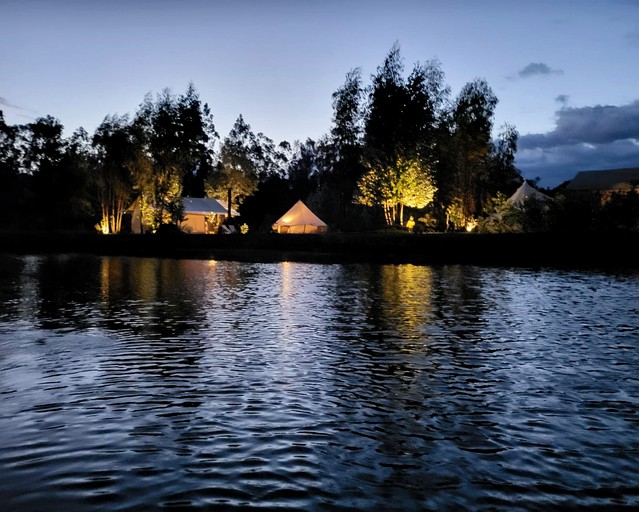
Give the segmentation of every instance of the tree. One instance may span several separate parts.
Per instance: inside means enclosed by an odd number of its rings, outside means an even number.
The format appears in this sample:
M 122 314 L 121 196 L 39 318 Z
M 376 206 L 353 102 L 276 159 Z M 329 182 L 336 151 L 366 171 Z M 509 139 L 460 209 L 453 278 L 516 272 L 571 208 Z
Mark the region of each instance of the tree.
M 404 70 L 399 50 L 399 45 L 395 44 L 372 79 L 365 128 L 364 160 L 368 170 L 359 181 L 356 201 L 366 205 L 378 204 L 382 206 L 387 224 L 398 223 L 402 226 L 404 206 L 424 207 L 432 201 L 436 188 L 432 171 L 436 161 L 436 138 L 439 122 L 439 113 L 447 96 L 447 88 L 443 83 L 443 75 L 437 61 L 431 61 L 424 65 L 417 63 L 406 81 L 402 75 Z
M 293 154 L 289 164 L 287 174 L 292 194 L 299 199 L 305 200 L 311 193 L 317 189 L 320 170 L 320 166 L 316 143 L 311 139 L 307 139 L 304 143 L 296 142 L 294 146 Z
M 31 209 L 28 215 L 33 216 L 32 226 L 49 228 L 59 224 L 62 211 L 57 208 L 62 201 L 63 186 L 64 180 L 62 164 L 65 150 L 65 142 L 62 136 L 63 126 L 58 120 L 51 116 L 46 116 L 29 123 L 21 128 L 22 160 L 22 169 L 29 177 L 29 190 L 32 194 L 29 200 Z
M 101 213 L 100 228 L 103 233 L 117 233 L 121 231 L 123 215 L 132 199 L 132 189 L 131 170 L 136 154 L 128 116 L 111 115 L 106 117 L 97 129 L 92 139 L 92 143 L 96 151 L 96 164 L 94 172 L 94 184 Z
M 178 110 L 180 130 L 180 137 L 185 157 L 185 172 L 183 180 L 183 192 L 185 196 L 203 197 L 205 193 L 205 182 L 213 167 L 213 147 L 219 137 L 215 129 L 213 118 L 208 104 L 202 104 L 194 85 L 190 83 L 185 93 L 178 98 Z
M 504 193 L 509 192 L 524 180 L 514 164 L 517 149 L 518 133 L 514 126 L 506 123 L 500 127 L 497 140 L 491 144 L 491 151 L 489 159 L 488 172 L 486 183 L 486 193 L 490 196 L 494 196 L 499 193 Z
M 331 141 L 339 148 L 351 148 L 361 145 L 361 139 L 363 131 L 362 121 L 363 121 L 362 101 L 364 93 L 361 77 L 361 71 L 358 67 L 347 72 L 344 84 L 336 91 L 332 94 L 333 118 L 333 125 L 331 129 Z
M 144 224 L 148 224 L 155 231 L 163 224 L 179 221 L 172 213 L 179 212 L 182 182 L 185 171 L 184 155 L 181 150 L 180 131 L 177 100 L 168 88 L 164 90 L 153 103 L 151 95 L 147 94 L 136 115 L 132 126 L 138 151 L 132 169 L 133 173 L 134 187 L 139 193 L 142 206 L 142 216 Z
M 54 210 L 64 212 L 63 219 L 66 226 L 87 226 L 87 221 L 91 221 L 93 213 L 91 187 L 91 171 L 95 164 L 95 157 L 93 153 L 89 136 L 85 129 L 81 127 L 74 131 L 70 138 L 66 141 L 61 174 L 57 182 L 57 195 L 58 203 Z
M 64 153 L 63 126 L 60 121 L 51 116 L 46 116 L 24 126 L 22 130 L 23 149 L 23 170 L 29 174 L 34 175 L 51 173 L 60 164 Z
M 17 127 L 8 125 L 5 123 L 3 111 L 0 109 L 0 177 L 5 178 L 11 175 L 17 175 L 20 171 L 20 154 L 18 146 L 19 129 Z
M 19 140 L 19 129 L 14 126 L 6 125 L 3 113 L 0 109 L 0 222 L 4 224 L 9 224 L 15 222 L 19 219 L 17 212 L 24 210 L 24 190 L 21 190 L 20 183 L 20 161 L 21 157 L 18 144 Z
M 220 161 L 206 184 L 206 192 L 209 197 L 227 198 L 229 208 L 238 208 L 246 197 L 252 194 L 257 189 L 259 172 L 254 153 L 257 143 L 257 139 L 250 127 L 244 120 L 242 115 L 240 115 L 228 135 L 223 142 L 220 153 Z
M 267 181 L 274 177 L 284 178 L 291 151 L 290 145 L 284 141 L 277 145 L 262 133 L 255 134 L 240 114 L 228 136 L 224 139 L 220 152 L 220 161 L 206 184 L 206 194 L 212 197 L 227 198 L 230 207 L 240 208 L 245 198 L 256 192 L 259 183 Z
M 365 145 L 365 157 L 368 169 L 385 169 L 395 163 L 404 144 L 405 127 L 404 116 L 408 93 L 402 76 L 404 68 L 400 53 L 400 46 L 396 43 L 390 50 L 383 63 L 377 70 L 377 74 L 372 77 L 372 82 L 369 93 L 364 139 Z
M 436 189 L 430 169 L 424 166 L 417 159 L 407 160 L 400 157 L 396 163 L 385 168 L 369 170 L 360 180 L 358 193 L 356 197 L 356 201 L 367 206 L 382 205 L 386 222 L 389 226 L 396 222 L 403 226 L 403 214 L 405 206 L 420 209 L 424 208 L 432 202 Z
M 456 100 L 452 113 L 452 127 L 451 142 L 452 150 L 449 155 L 452 159 L 453 185 L 453 197 L 458 198 L 461 209 L 461 215 L 466 222 L 471 222 L 482 210 L 483 202 L 487 200 L 488 195 L 489 167 L 488 163 L 491 150 L 491 134 L 494 111 L 498 100 L 484 79 L 476 79 L 464 86 Z
M 140 194 L 144 222 L 156 230 L 163 224 L 180 222 L 182 215 L 182 207 L 181 198 L 184 184 L 188 183 L 193 189 L 197 189 L 196 178 L 209 165 L 211 158 L 211 142 L 217 135 L 214 130 L 208 106 L 202 106 L 191 83 L 185 94 L 177 98 L 167 88 L 153 100 L 150 94 L 146 96 L 137 113 L 132 124 L 132 131 L 138 152 L 132 166 L 134 187 Z
M 399 162 L 398 166 L 403 168 L 399 177 L 398 192 L 398 203 L 400 208 L 399 217 L 400 226 L 404 224 L 403 219 L 403 214 L 404 206 L 417 209 L 422 209 L 432 203 L 436 190 L 431 169 L 425 166 L 417 160 Z
M 320 207 L 327 212 L 325 218 L 334 225 L 347 228 L 349 219 L 353 214 L 353 198 L 357 182 L 365 171 L 362 160 L 363 151 L 364 91 L 361 79 L 361 71 L 357 68 L 348 72 L 344 83 L 333 95 L 333 121 L 330 134 L 316 149 L 316 162 L 317 174 L 326 194 L 322 196 L 331 202 L 330 207 Z M 319 168 L 324 168 L 327 172 L 320 173 Z

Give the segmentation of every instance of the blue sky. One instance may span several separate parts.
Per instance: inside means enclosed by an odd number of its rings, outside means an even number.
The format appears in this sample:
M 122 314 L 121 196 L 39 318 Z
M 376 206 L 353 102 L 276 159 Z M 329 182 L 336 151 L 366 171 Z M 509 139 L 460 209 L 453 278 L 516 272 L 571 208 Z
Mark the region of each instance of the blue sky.
M 464 84 L 478 77 L 486 79 L 499 99 L 495 119 L 495 128 L 508 121 L 521 133 L 516 163 L 526 178 L 541 177 L 540 186 L 554 187 L 582 170 L 639 166 L 639 0 L 450 0 L 446 1 L 280 0 L 136 0 L 0 0 L 0 106 L 9 124 L 20 124 L 50 114 L 62 121 L 68 135 L 81 125 L 91 134 L 107 114 L 134 114 L 146 93 L 156 94 L 166 88 L 181 94 L 192 81 L 202 100 L 210 105 L 218 132 L 224 138 L 240 113 L 256 132 L 262 132 L 277 142 L 319 138 L 331 128 L 331 94 L 343 83 L 347 71 L 359 66 L 367 83 L 394 43 L 398 41 L 407 70 L 416 62 L 438 58 L 454 97 Z

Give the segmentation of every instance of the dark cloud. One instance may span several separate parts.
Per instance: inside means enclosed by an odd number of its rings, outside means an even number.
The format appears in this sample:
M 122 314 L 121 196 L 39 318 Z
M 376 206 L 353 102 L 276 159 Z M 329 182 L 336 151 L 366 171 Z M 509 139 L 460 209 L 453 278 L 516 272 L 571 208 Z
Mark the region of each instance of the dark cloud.
M 563 70 L 550 68 L 547 64 L 543 63 L 531 63 L 518 72 L 518 76 L 521 78 L 526 78 L 534 76 L 544 76 L 556 74 L 563 74 Z
M 627 105 L 621 106 L 600 106 L 576 108 L 562 108 L 557 113 L 556 126 L 554 130 L 545 134 L 532 134 L 521 137 L 519 141 L 519 147 L 528 149 L 537 147 L 546 148 L 582 143 L 601 144 L 626 139 L 639 139 L 639 100 Z
M 584 170 L 609 169 L 639 166 L 639 100 L 627 105 L 619 106 L 600 106 L 577 108 L 563 108 L 558 111 L 555 129 L 545 134 L 530 134 L 521 136 L 518 143 L 517 164 L 526 178 L 541 177 L 543 186 L 553 187 L 568 179 L 572 179 L 577 172 Z
M 555 102 L 565 105 L 568 103 L 569 97 L 569 96 L 564 94 L 560 94 L 555 98 Z

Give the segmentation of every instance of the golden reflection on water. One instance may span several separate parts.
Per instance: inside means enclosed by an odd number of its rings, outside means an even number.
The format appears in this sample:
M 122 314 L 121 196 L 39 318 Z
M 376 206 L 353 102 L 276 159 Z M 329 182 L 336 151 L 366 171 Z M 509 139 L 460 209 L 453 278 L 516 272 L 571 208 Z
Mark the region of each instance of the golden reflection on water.
M 290 262 L 284 261 L 281 265 L 281 298 L 283 303 L 285 303 L 291 298 L 292 290 L 292 266 Z
M 423 329 L 430 319 L 432 312 L 432 301 L 433 269 L 428 266 L 401 265 L 397 266 L 384 266 L 381 270 L 381 294 L 384 312 L 391 318 L 397 330 L 402 337 L 416 338 L 424 335 Z
M 270 266 L 198 260 L 177 260 L 145 258 L 105 258 L 100 260 L 100 302 L 104 308 L 122 308 L 121 298 L 127 297 L 129 311 L 141 317 L 162 318 L 168 321 L 192 322 L 197 318 L 211 324 L 221 322 L 221 316 L 229 317 L 228 307 L 242 310 L 249 315 L 268 316 L 275 320 L 279 317 L 280 331 L 285 337 L 292 325 L 315 326 L 319 323 L 332 321 L 341 286 L 349 287 L 353 294 L 343 306 L 352 312 L 361 311 L 357 316 L 381 332 L 391 330 L 404 339 L 423 340 L 433 313 L 433 268 L 428 266 L 400 265 L 383 266 L 369 274 L 373 269 L 359 268 L 350 272 L 349 282 L 339 282 L 347 276 L 333 266 L 284 262 Z M 359 287 L 370 280 L 377 283 L 377 292 L 371 295 L 371 289 Z M 410 350 L 410 343 L 403 348 Z
M 166 275 L 166 270 L 162 273 L 160 260 L 142 258 L 134 260 L 130 259 L 106 257 L 101 259 L 100 268 L 100 280 L 101 299 L 103 303 L 110 303 L 124 290 L 132 292 L 137 300 L 148 301 L 158 300 L 159 284 L 162 274 Z

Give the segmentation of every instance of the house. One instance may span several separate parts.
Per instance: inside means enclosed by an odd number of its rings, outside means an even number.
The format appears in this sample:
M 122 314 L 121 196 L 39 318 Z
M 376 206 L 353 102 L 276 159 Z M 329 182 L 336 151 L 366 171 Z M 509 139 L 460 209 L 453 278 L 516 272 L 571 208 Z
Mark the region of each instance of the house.
M 228 218 L 228 207 L 226 202 L 212 198 L 199 198 L 183 197 L 184 216 L 179 226 L 184 232 L 194 234 L 210 234 L 217 233 L 221 225 Z M 132 232 L 137 234 L 145 232 L 148 229 L 143 225 L 139 197 L 131 206 L 128 211 L 131 213 L 131 228 Z M 231 210 L 231 216 L 238 216 L 238 212 Z
M 325 233 L 327 230 L 327 225 L 318 217 L 300 200 L 291 207 L 284 215 L 273 224 L 273 228 L 277 233 L 296 234 L 312 234 Z

